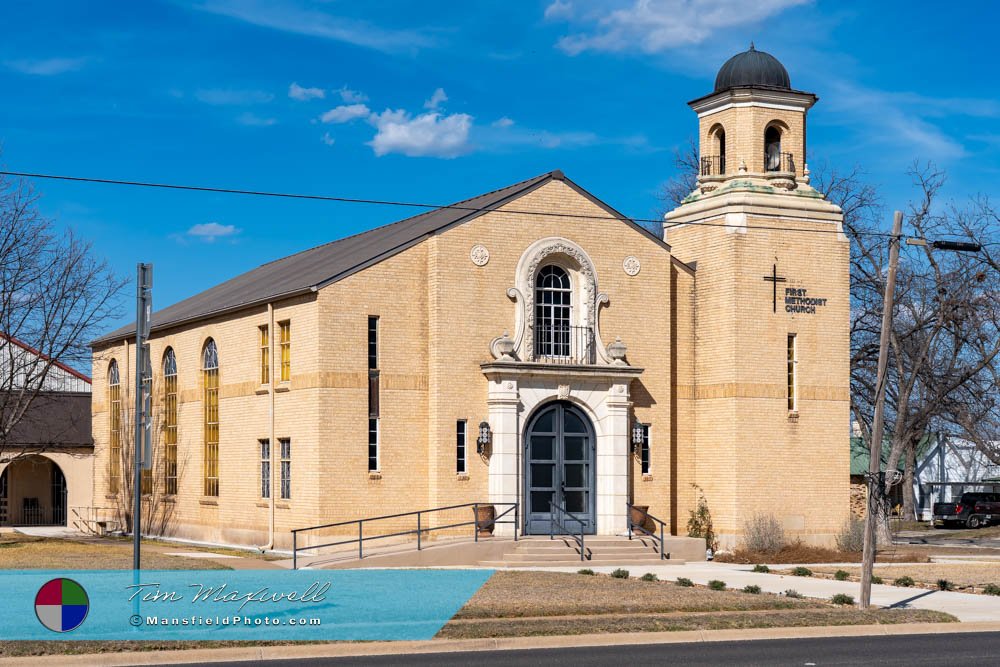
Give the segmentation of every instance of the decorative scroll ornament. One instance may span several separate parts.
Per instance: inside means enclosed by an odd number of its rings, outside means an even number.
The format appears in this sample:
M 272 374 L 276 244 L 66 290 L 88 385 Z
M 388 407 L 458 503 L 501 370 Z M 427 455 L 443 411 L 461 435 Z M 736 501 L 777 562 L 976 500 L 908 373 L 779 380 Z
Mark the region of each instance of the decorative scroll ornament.
M 470 260 L 477 266 L 483 267 L 488 263 L 490 256 L 488 249 L 484 246 L 479 244 L 473 246 L 470 252 Z
M 630 276 L 635 276 L 640 272 L 641 266 L 639 259 L 631 255 L 624 258 L 622 266 L 625 273 Z

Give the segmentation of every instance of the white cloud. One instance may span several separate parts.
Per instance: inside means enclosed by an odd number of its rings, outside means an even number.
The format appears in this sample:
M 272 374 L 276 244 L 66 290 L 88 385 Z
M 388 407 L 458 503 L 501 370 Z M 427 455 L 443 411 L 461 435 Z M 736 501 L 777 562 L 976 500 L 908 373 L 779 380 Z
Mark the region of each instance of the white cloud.
M 398 153 L 412 157 L 430 156 L 448 158 L 455 157 L 470 150 L 468 139 L 473 117 L 466 114 L 455 114 L 444 116 L 433 111 L 413 117 L 404 110 L 391 110 L 387 109 L 380 114 L 372 114 L 371 121 L 377 129 L 377 133 L 370 143 L 376 155 L 381 156 L 392 153 Z
M 218 238 L 233 236 L 243 231 L 233 225 L 226 225 L 215 222 L 195 224 L 186 232 L 187 235 L 209 243 L 213 242 Z
M 514 125 L 514 121 L 508 117 L 505 116 L 493 122 L 492 125 L 493 127 L 502 128 L 507 128 Z
M 552 20 L 571 17 L 573 13 L 573 8 L 571 2 L 564 2 L 560 0 L 555 0 L 545 9 L 544 16 L 545 19 Z
M 237 117 L 237 122 L 242 125 L 253 127 L 265 127 L 275 125 L 278 121 L 273 118 L 259 116 L 259 115 L 249 112 L 244 112 Z
M 835 119 L 846 124 L 848 131 L 864 128 L 863 133 L 856 138 L 858 142 L 891 145 L 903 160 L 920 159 L 943 160 L 959 158 L 966 154 L 966 149 L 952 134 L 943 130 L 930 120 L 952 113 L 962 115 L 961 109 L 967 109 L 964 115 L 979 116 L 997 115 L 1000 111 L 992 100 L 956 100 L 928 98 L 910 93 L 898 93 L 867 88 L 858 84 L 830 77 L 825 81 L 830 92 L 824 96 Z
M 602 7 L 592 9 L 581 22 L 592 24 L 591 29 L 564 36 L 557 45 L 568 54 L 575 55 L 588 50 L 614 52 L 638 50 L 645 53 L 654 53 L 688 45 L 700 44 L 717 31 L 735 27 L 752 25 L 794 6 L 805 4 L 808 0 L 697 0 L 634 0 L 630 6 L 608 11 Z
M 204 103 L 217 106 L 242 106 L 268 103 L 273 99 L 273 95 L 264 91 L 254 90 L 224 89 L 202 89 L 195 92 L 195 98 Z
M 333 146 L 335 143 L 335 137 L 331 136 L 329 132 L 325 132 L 321 138 L 322 143 L 328 146 Z
M 320 116 L 320 120 L 324 123 L 345 123 L 355 119 L 369 116 L 371 112 L 367 106 L 363 104 L 351 104 L 338 106 L 324 113 Z
M 355 91 L 345 86 L 336 91 L 343 101 L 348 104 L 362 103 L 368 101 L 368 96 L 363 93 Z
M 4 65 L 8 68 L 23 74 L 42 76 L 51 76 L 79 70 L 83 68 L 90 59 L 85 57 L 76 58 L 19 59 L 4 61 Z
M 448 100 L 448 97 L 443 89 L 439 87 L 434 91 L 432 95 L 424 104 L 424 108 L 431 110 L 437 110 L 440 106 L 442 104 Z
M 382 29 L 366 21 L 336 16 L 324 11 L 308 8 L 296 0 L 207 0 L 192 7 L 196 9 L 224 16 L 265 28 L 338 41 L 387 52 L 407 51 L 432 45 L 432 41 L 419 31 Z
M 294 81 L 289 87 L 288 94 L 289 98 L 299 101 L 307 101 L 313 99 L 323 99 L 325 96 L 325 92 L 322 88 L 308 87 L 302 87 Z

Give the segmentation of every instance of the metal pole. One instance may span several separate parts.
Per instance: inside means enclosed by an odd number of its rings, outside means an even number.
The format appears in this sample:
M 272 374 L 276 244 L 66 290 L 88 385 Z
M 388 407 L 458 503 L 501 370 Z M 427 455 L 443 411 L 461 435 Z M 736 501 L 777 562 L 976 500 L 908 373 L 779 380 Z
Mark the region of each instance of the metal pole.
M 884 402 L 888 360 L 889 344 L 892 322 L 896 276 L 899 257 L 899 248 L 902 230 L 902 212 L 895 211 L 890 245 L 889 262 L 884 298 L 882 324 L 877 372 L 874 416 L 871 434 L 867 513 L 866 512 L 860 597 L 860 608 L 865 609 L 869 608 L 871 599 L 871 581 L 876 549 L 876 521 L 875 512 L 879 510 L 875 495 L 883 493 L 883 488 L 875 488 L 881 485 L 881 459 L 884 424 Z
M 358 530 L 359 552 L 359 560 L 363 559 L 363 521 L 359 519 L 358 524 Z
M 479 528 L 478 511 L 478 503 L 473 503 L 474 519 L 474 542 L 478 543 L 478 532 Z
M 664 525 L 661 521 L 660 526 L 660 557 L 662 561 L 665 557 L 665 553 L 664 548 L 665 550 L 664 535 Z
M 417 547 L 418 551 L 421 550 L 421 513 L 419 510 L 416 514 L 417 520 Z
M 293 543 L 293 570 L 297 570 L 297 532 L 292 531 Z
M 146 365 L 144 357 L 145 349 L 145 340 L 148 334 L 148 291 L 151 286 L 151 265 L 139 263 L 137 267 L 136 296 L 135 374 L 135 385 L 133 457 L 134 468 L 133 487 L 133 512 L 132 521 L 133 543 L 133 569 L 137 572 L 141 567 L 141 476 L 143 465 L 143 436 L 145 428 L 144 372 Z

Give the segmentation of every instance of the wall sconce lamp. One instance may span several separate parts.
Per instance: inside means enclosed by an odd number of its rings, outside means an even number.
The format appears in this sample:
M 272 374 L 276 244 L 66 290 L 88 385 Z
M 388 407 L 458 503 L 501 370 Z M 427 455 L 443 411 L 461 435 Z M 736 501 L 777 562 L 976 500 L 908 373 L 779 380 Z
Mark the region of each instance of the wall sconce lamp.
M 638 452 L 644 440 L 645 432 L 645 428 L 643 424 L 638 421 L 635 421 L 632 428 L 632 436 L 631 440 L 633 452 Z
M 491 441 L 492 435 L 489 423 L 483 420 L 479 425 L 479 433 L 477 439 L 477 452 L 479 455 L 483 455 Z

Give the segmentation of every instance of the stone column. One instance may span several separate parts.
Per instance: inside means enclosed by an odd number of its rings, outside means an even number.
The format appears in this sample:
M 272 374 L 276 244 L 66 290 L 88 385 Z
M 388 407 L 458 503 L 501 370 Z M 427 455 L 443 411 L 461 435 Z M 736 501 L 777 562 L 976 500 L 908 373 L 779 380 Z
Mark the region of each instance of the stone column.
M 629 414 L 630 405 L 627 381 L 613 384 L 605 398 L 605 415 L 602 421 L 602 433 L 597 442 L 597 494 L 596 505 L 598 534 L 607 535 L 623 534 L 627 532 L 626 505 L 628 498 Z
M 489 421 L 493 435 L 489 463 L 489 500 L 493 503 L 512 503 L 518 501 L 518 468 L 519 434 L 518 411 L 519 400 L 517 379 L 500 377 L 489 382 L 487 406 L 489 413 Z M 498 536 L 513 536 L 514 525 L 510 523 L 497 524 L 494 534 Z M 508 506 L 497 506 L 497 514 L 507 510 Z M 519 520 L 523 521 L 523 508 L 519 508 Z M 506 521 L 513 518 L 512 513 L 502 519 Z

